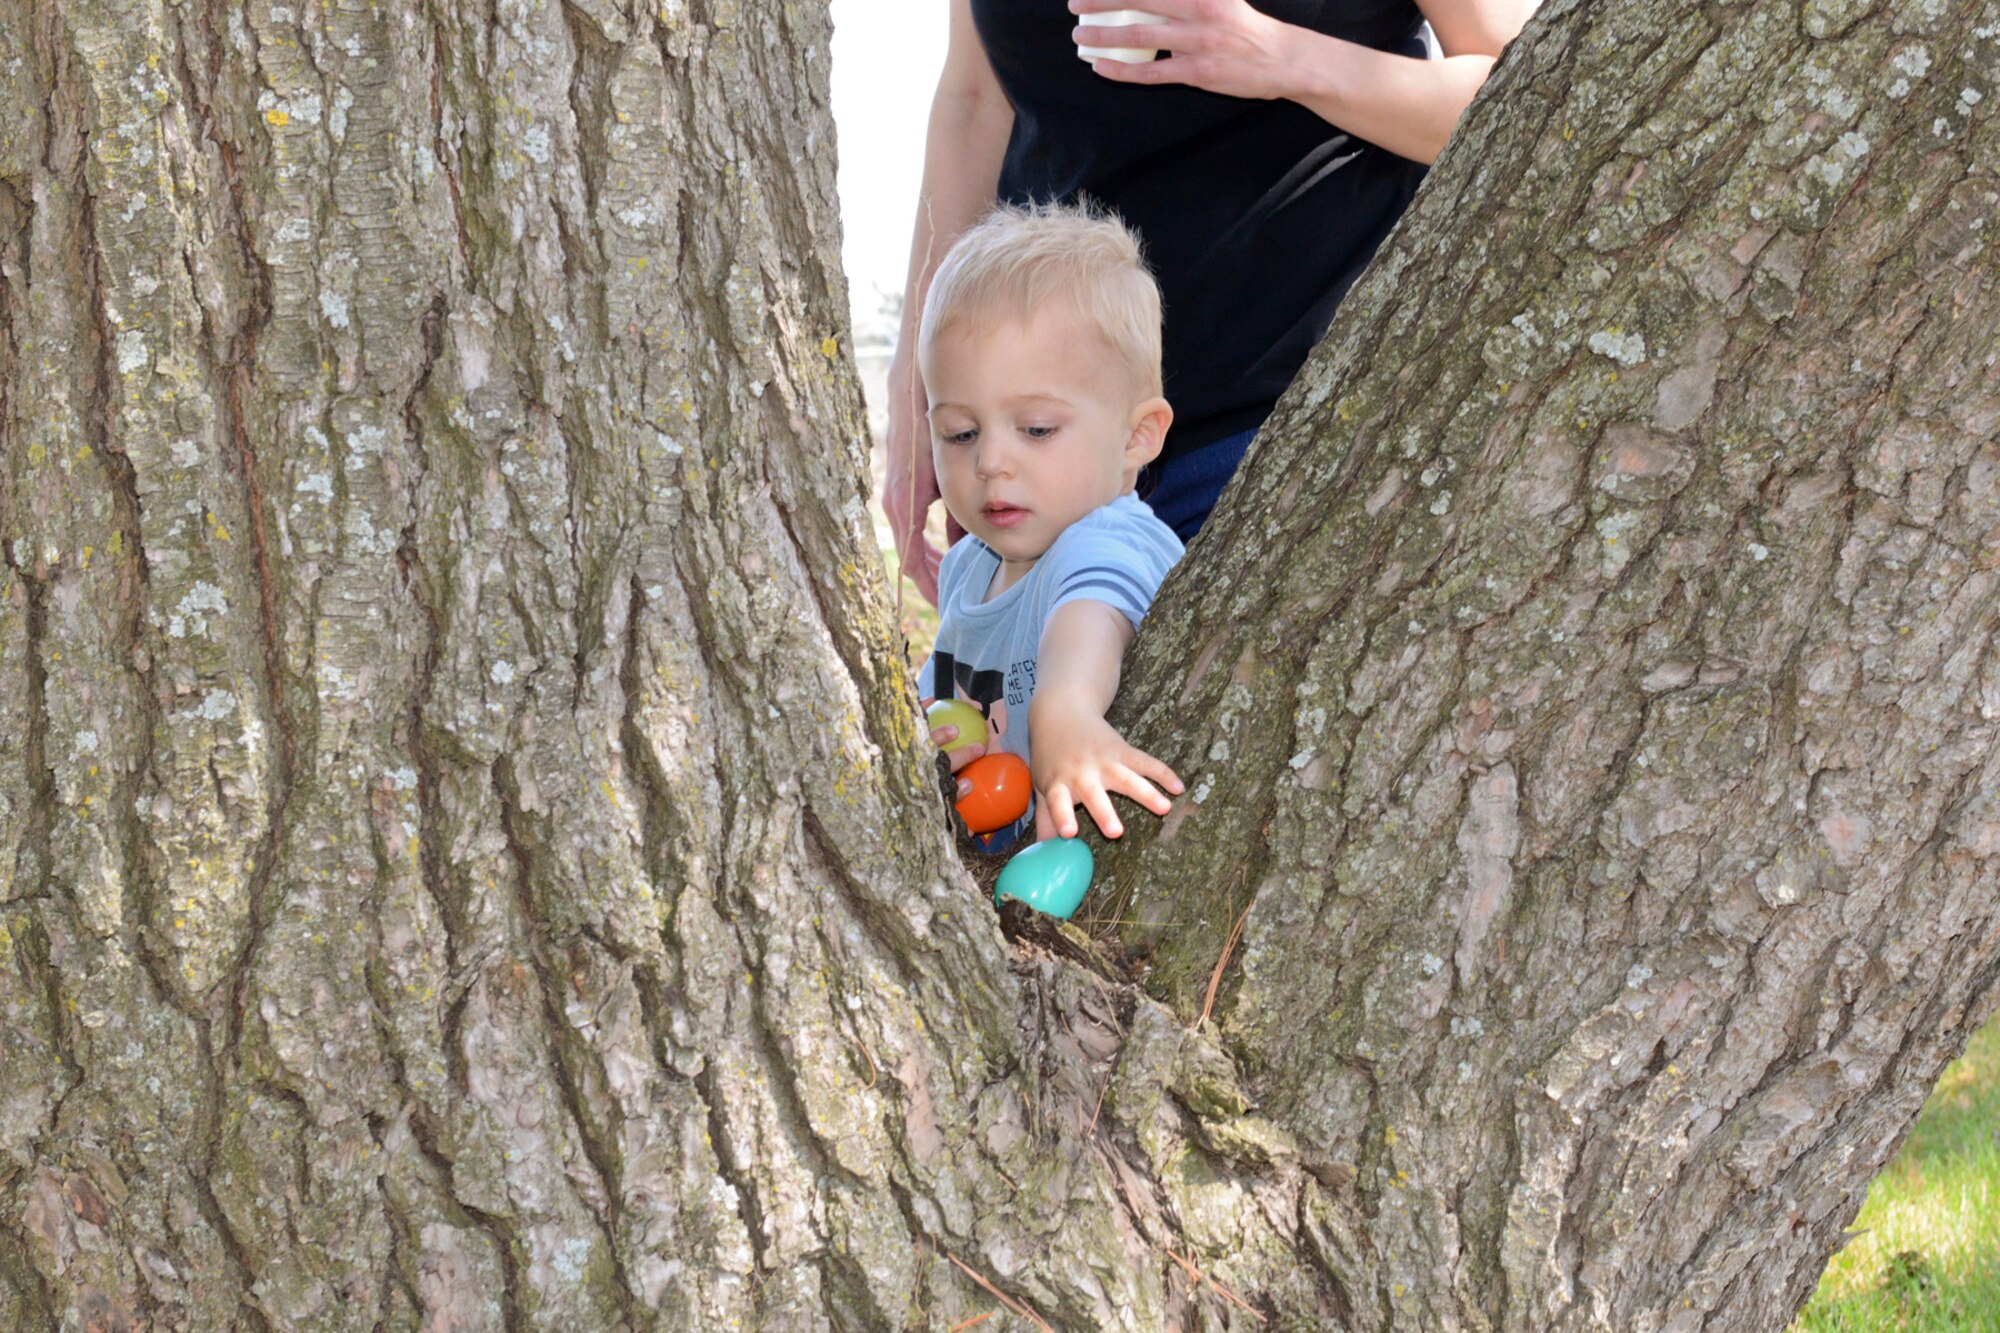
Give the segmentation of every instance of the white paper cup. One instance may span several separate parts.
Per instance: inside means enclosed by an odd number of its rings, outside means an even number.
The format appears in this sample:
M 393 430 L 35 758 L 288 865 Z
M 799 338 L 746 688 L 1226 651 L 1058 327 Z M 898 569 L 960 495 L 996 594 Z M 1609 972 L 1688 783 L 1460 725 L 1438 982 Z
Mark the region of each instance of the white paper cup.
M 1078 15 L 1078 26 L 1124 26 L 1140 24 L 1157 24 L 1165 21 L 1161 16 L 1145 11 L 1133 9 L 1122 9 L 1099 13 Z M 1158 54 L 1158 48 L 1107 47 L 1077 46 L 1077 55 L 1087 62 L 1103 59 L 1129 63 L 1142 63 L 1154 60 Z

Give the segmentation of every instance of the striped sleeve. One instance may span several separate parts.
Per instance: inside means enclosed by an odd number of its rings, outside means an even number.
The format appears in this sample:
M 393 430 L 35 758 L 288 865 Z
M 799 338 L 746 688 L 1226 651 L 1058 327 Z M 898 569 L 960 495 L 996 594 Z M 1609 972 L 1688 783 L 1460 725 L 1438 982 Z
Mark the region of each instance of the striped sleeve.
M 1179 553 L 1156 541 L 1139 538 L 1113 528 L 1075 534 L 1077 539 L 1063 543 L 1063 550 L 1050 552 L 1059 559 L 1052 573 L 1049 613 L 1072 600 L 1100 601 L 1121 613 L 1135 629 L 1140 625 L 1161 583 Z
M 1142 620 L 1158 581 L 1144 581 L 1132 571 L 1105 563 L 1081 567 L 1067 572 L 1054 591 L 1052 610 L 1070 601 L 1086 599 L 1104 602 L 1122 613 L 1135 628 Z

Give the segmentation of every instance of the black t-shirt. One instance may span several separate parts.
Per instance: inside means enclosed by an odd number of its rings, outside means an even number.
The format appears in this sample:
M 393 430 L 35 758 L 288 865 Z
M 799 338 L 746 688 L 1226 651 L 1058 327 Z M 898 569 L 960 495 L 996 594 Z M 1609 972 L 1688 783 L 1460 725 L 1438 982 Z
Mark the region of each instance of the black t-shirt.
M 1259 423 L 1327 328 L 1337 304 L 1410 201 L 1425 168 L 1347 135 L 1296 102 L 1238 99 L 1184 86 L 1129 86 L 1100 77 L 1076 55 L 1071 33 L 1077 22 L 1062 0 L 971 0 L 976 29 L 1016 116 L 997 191 L 1005 202 L 1092 199 L 1118 214 L 1139 235 L 1163 294 L 1165 392 L 1177 412 L 1165 454 L 1177 455 Z M 1279 19 L 1382 50 L 1422 56 L 1421 15 L 1411 0 L 1252 0 L 1256 8 Z

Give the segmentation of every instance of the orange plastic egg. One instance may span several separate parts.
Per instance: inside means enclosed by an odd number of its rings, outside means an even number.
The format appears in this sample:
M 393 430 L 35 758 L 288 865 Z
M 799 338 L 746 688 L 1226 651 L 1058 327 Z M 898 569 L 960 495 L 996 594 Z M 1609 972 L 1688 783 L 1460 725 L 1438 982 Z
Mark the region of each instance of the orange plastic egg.
M 955 803 L 956 810 L 974 834 L 984 834 L 1007 827 L 1027 812 L 1032 794 L 1032 782 L 1028 765 L 1018 756 L 1004 751 L 977 759 L 959 771 L 958 777 L 972 783 L 971 790 Z

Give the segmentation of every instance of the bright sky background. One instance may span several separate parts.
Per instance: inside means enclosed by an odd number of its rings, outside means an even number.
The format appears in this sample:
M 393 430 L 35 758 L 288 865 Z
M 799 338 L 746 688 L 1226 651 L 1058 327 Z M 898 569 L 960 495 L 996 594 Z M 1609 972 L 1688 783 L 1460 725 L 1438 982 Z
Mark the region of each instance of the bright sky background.
M 921 172 L 924 137 L 930 102 L 946 50 L 948 0 L 832 0 L 832 95 L 838 142 L 839 183 L 844 233 L 843 260 L 849 280 L 857 333 L 874 326 L 884 293 L 899 292 L 904 279 Z

